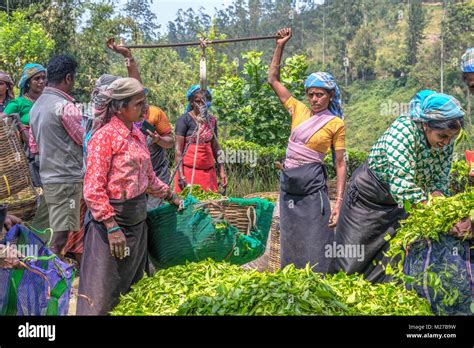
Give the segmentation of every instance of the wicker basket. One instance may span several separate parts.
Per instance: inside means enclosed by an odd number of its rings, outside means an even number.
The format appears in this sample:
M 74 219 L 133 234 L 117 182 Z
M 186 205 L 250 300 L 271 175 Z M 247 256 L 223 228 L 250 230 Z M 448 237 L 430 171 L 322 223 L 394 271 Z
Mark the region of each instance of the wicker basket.
M 34 190 L 32 186 L 30 186 L 16 194 L 9 197 L 5 199 L 1 199 L 0 202 L 8 205 L 8 214 L 14 215 L 21 219 L 25 222 L 30 222 L 34 217 L 36 212 L 38 195 L 41 194 L 41 189 Z
M 328 191 L 328 195 L 331 201 L 332 200 L 336 200 L 337 196 L 337 181 L 335 180 L 329 180 L 327 181 Z
M 258 193 L 253 193 L 245 196 L 244 198 L 255 198 L 268 199 L 277 200 L 279 196 L 279 192 L 256 192 Z
M 270 240 L 269 238 L 270 246 L 270 250 L 268 266 L 268 272 L 274 272 L 281 268 L 280 259 L 280 233 L 279 229 L 278 222 L 274 220 L 271 227 L 270 232 Z
M 7 124 L 7 119 L 0 119 L 0 199 L 2 199 L 18 193 L 26 188 L 32 186 L 32 181 L 26 157 L 21 143 L 16 130 L 12 130 L 11 125 Z
M 209 215 L 216 219 L 225 219 L 230 224 L 237 228 L 241 233 L 248 234 L 248 231 L 255 225 L 256 221 L 256 215 L 255 211 L 256 205 L 252 205 L 244 206 L 229 202 L 225 200 L 214 200 L 202 202 L 200 205 L 209 211 Z

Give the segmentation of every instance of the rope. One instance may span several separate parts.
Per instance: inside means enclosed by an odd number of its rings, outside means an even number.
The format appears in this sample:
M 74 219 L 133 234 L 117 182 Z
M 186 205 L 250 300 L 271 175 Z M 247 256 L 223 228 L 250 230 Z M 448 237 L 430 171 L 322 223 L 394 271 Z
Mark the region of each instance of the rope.
M 249 221 L 247 231 L 247 235 L 251 235 L 250 234 L 252 230 L 256 225 L 256 214 L 255 209 L 253 206 L 249 206 L 249 207 L 247 210 L 247 217 Z
M 25 222 L 24 225 L 34 232 L 40 234 L 45 234 L 49 231 L 50 235 L 48 243 L 45 245 L 49 248 L 50 245 L 54 234 L 54 232 L 52 228 L 47 228 L 42 231 L 35 228 L 30 224 Z
M 193 187 L 195 172 L 196 165 L 197 161 L 197 157 L 199 144 L 200 132 L 201 123 L 198 120 L 197 123 L 197 132 L 196 143 L 196 147 L 194 155 L 194 159 L 193 164 L 191 182 L 190 193 L 192 196 Z
M 3 178 L 5 182 L 8 193 L 8 196 L 11 196 L 11 192 L 9 182 L 6 175 L 3 175 Z

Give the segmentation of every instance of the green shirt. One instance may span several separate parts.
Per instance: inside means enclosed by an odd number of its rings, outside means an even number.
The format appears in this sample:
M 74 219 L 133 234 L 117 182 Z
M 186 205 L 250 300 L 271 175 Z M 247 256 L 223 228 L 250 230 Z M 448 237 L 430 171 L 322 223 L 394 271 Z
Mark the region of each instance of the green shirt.
M 402 204 L 406 201 L 416 203 L 427 199 L 427 194 L 431 193 L 436 190 L 448 194 L 449 175 L 454 145 L 453 143 L 439 149 L 429 147 L 424 135 L 421 123 L 414 123 L 409 116 L 399 116 L 379 139 L 372 148 L 369 157 L 369 166 L 380 180 L 390 185 L 390 192 L 397 203 Z
M 23 124 L 27 126 L 29 126 L 29 113 L 33 105 L 33 103 L 29 100 L 23 97 L 19 97 L 9 102 L 7 106 L 4 111 L 5 114 L 9 115 L 14 113 L 18 113 L 20 115 L 20 119 Z

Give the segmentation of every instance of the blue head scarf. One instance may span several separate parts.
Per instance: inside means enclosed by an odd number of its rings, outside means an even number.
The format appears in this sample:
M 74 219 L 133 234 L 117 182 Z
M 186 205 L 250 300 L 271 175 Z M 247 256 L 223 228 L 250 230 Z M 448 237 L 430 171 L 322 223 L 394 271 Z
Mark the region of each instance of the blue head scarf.
M 308 90 L 310 88 L 322 88 L 328 90 L 335 90 L 335 94 L 330 103 L 328 108 L 331 113 L 343 119 L 344 119 L 344 116 L 342 108 L 342 103 L 339 89 L 332 75 L 328 73 L 324 72 L 316 72 L 308 76 L 304 83 L 305 90 Z
M 461 68 L 462 72 L 466 73 L 470 73 L 474 72 L 474 47 L 470 48 L 468 48 L 461 58 Z
M 188 90 L 186 96 L 188 103 L 186 108 L 186 112 L 190 112 L 192 110 L 191 101 L 192 96 L 197 92 L 201 90 L 200 85 L 192 85 Z M 212 104 L 210 100 L 206 100 L 206 106 L 208 109 L 210 108 Z M 208 92 L 211 99 L 212 99 L 212 94 L 210 89 L 208 88 L 207 87 L 207 92 Z
M 415 97 L 411 100 L 409 108 L 409 114 L 414 121 L 427 122 L 433 120 L 450 120 L 464 117 L 464 112 L 458 100 L 449 95 L 429 90 L 422 90 L 415 95 Z
M 46 70 L 42 65 L 36 64 L 31 64 L 29 63 L 24 66 L 21 77 L 19 83 L 20 93 L 20 97 L 24 95 L 25 91 L 26 84 L 29 79 L 36 74 L 42 72 L 46 72 Z

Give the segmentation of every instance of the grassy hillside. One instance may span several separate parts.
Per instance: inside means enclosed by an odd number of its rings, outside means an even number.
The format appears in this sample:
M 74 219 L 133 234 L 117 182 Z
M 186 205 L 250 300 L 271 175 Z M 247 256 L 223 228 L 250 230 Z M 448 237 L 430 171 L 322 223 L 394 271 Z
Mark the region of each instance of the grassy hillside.
M 371 81 L 363 83 L 355 83 L 350 86 L 347 91 L 350 96 L 350 100 L 345 106 L 346 125 L 347 129 L 346 133 L 347 145 L 350 149 L 362 151 L 368 151 L 381 134 L 384 132 L 394 119 L 398 117 L 406 108 L 411 99 L 417 91 L 417 88 L 411 87 L 398 87 L 396 79 L 386 79 L 388 80 Z

